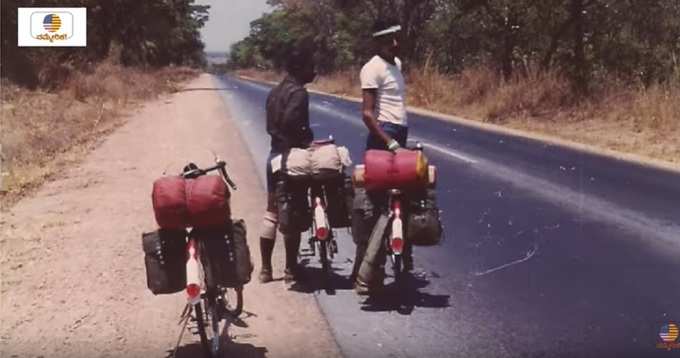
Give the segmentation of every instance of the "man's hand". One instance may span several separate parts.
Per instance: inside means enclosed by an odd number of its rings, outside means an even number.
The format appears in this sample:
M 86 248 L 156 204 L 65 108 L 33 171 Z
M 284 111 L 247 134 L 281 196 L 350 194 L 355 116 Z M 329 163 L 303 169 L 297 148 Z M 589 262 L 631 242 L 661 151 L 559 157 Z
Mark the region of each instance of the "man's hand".
M 391 139 L 387 144 L 389 150 L 393 152 L 394 152 L 402 147 L 400 145 L 395 139 Z
M 371 135 L 376 136 L 385 142 L 389 150 L 393 152 L 400 148 L 399 143 L 384 132 L 381 128 L 375 116 L 375 109 L 377 97 L 377 89 L 363 89 L 363 102 L 362 117 Z

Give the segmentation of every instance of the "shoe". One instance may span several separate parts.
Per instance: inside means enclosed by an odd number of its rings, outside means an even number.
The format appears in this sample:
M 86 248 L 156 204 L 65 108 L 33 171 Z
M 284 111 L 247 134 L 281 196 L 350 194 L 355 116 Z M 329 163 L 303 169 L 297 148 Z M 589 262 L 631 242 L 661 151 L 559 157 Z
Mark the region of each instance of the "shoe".
M 300 272 L 299 267 L 294 267 L 296 268 L 286 268 L 284 272 L 284 282 L 288 283 L 296 281 L 299 281 L 301 275 Z
M 260 283 L 267 283 L 273 281 L 272 270 L 270 269 L 262 268 L 259 275 L 259 279 Z
M 361 296 L 367 296 L 371 294 L 371 291 L 369 287 L 358 280 L 357 279 L 354 283 L 354 287 L 353 287 L 356 293 Z

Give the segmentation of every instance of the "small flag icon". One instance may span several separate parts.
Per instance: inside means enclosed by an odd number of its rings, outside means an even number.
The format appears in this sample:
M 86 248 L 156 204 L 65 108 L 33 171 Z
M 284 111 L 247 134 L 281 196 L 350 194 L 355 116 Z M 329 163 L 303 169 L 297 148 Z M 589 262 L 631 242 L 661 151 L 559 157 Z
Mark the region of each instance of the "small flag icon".
M 55 14 L 49 14 L 44 17 L 43 24 L 44 28 L 49 32 L 54 32 L 58 31 L 61 27 L 62 24 L 59 16 Z
M 671 324 L 664 325 L 661 329 L 659 335 L 662 340 L 666 343 L 670 343 L 674 342 L 678 339 L 680 330 L 679 329 L 677 325 L 673 323 L 669 323 Z

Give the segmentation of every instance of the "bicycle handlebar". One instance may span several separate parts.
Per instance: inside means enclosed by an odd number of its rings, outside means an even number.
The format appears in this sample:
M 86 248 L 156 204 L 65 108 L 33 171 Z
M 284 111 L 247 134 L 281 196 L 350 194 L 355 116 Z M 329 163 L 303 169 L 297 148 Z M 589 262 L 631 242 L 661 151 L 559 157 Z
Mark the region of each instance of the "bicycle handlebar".
M 230 186 L 232 190 L 237 190 L 237 186 L 230 178 L 226 169 L 226 161 L 218 160 L 216 165 L 204 169 L 198 168 L 193 169 L 182 173 L 181 175 L 185 178 L 189 178 L 204 175 L 212 171 L 219 170 L 222 177 L 226 184 Z

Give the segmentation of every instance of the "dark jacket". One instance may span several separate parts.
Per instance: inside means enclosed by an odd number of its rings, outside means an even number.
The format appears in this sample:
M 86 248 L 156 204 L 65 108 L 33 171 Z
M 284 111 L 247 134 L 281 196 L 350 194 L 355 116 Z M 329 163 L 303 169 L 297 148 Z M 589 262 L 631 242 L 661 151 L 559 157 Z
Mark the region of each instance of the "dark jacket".
M 293 78 L 287 77 L 271 91 L 267 99 L 266 107 L 267 113 L 267 131 L 271 137 L 271 151 L 275 153 L 282 153 L 292 148 L 308 148 L 313 140 L 313 134 L 309 124 L 309 102 L 307 90 Z

